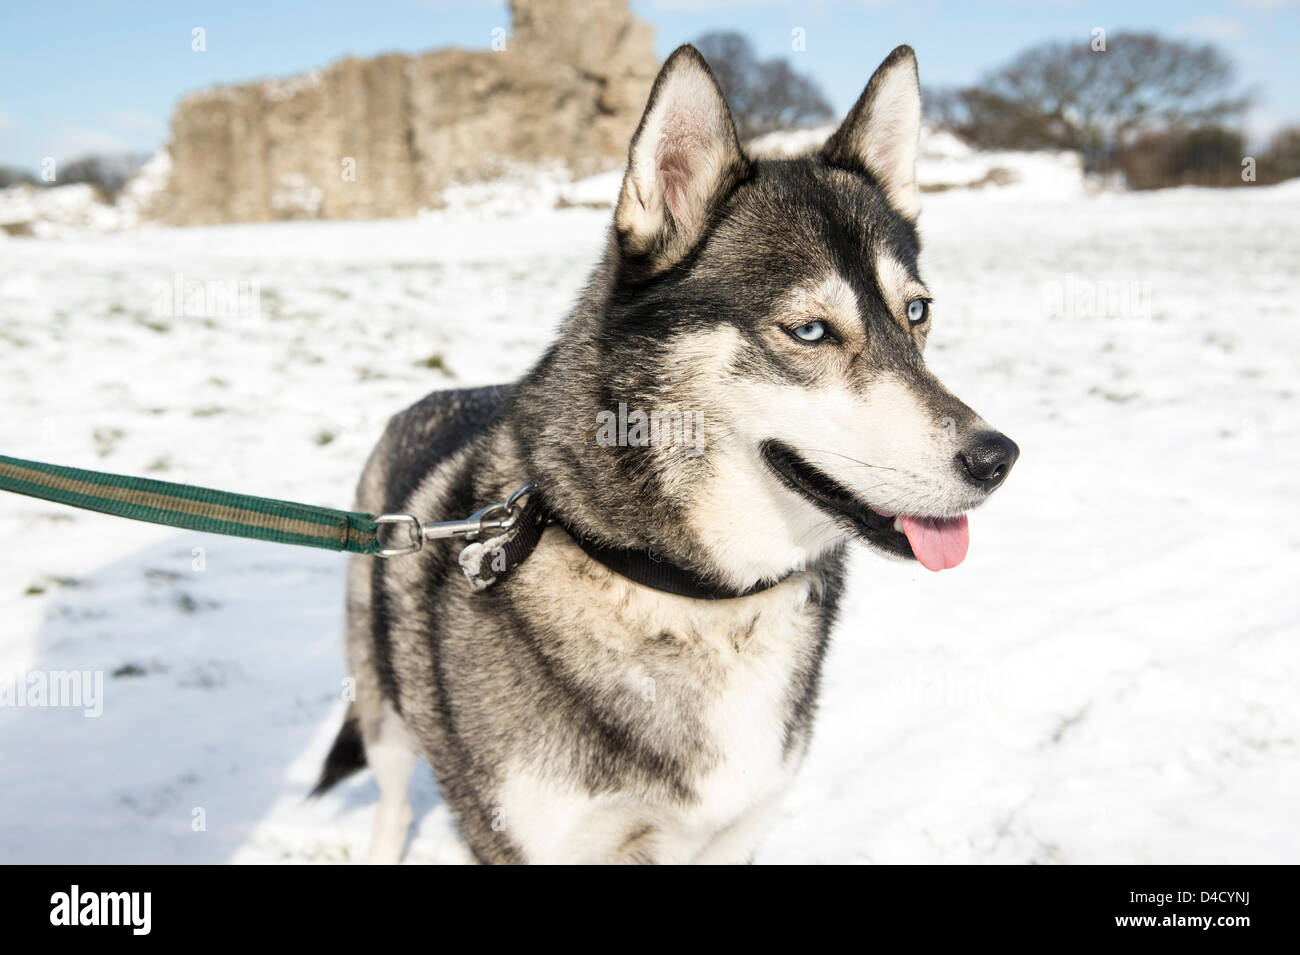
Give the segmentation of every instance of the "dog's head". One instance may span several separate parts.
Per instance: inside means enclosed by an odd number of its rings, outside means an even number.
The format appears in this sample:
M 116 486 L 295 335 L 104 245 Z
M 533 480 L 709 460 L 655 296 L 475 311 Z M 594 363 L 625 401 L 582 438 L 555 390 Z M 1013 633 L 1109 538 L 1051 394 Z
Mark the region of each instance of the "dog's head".
M 910 47 L 899 47 L 881 64 L 845 121 L 818 152 L 791 160 L 751 158 L 741 148 L 725 98 L 698 50 L 684 45 L 664 64 L 633 142 L 614 220 L 611 275 L 601 330 L 605 353 L 623 368 L 608 395 L 699 414 L 703 452 L 691 467 L 665 469 L 663 481 L 691 502 L 682 512 L 717 573 L 738 581 L 777 576 L 835 546 L 849 533 L 892 555 L 916 559 L 933 570 L 955 566 L 966 555 L 966 512 L 982 503 L 1003 481 L 1018 456 L 1017 446 L 944 388 L 921 358 L 933 321 L 931 295 L 918 272 L 918 190 L 914 170 L 921 116 L 917 63 Z

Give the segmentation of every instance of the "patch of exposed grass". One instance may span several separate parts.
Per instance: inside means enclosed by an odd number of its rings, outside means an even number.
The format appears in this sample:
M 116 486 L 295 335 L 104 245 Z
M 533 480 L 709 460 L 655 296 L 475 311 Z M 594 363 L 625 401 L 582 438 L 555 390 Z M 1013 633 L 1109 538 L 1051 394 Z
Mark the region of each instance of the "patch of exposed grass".
M 156 333 L 163 334 L 169 333 L 172 329 L 171 325 L 169 322 L 140 313 L 133 316 L 133 322 Z
M 92 440 L 96 453 L 100 457 L 105 457 L 112 453 L 116 446 L 125 436 L 125 432 L 121 429 L 113 427 L 102 427 L 92 430 Z
M 433 353 L 427 357 L 419 360 L 414 363 L 416 367 L 438 371 L 448 378 L 455 378 L 455 375 L 446 364 L 444 357 L 441 353 Z
M 25 596 L 37 596 L 54 589 L 70 588 L 80 586 L 80 581 L 76 578 L 57 575 L 46 575 L 28 586 L 23 592 Z

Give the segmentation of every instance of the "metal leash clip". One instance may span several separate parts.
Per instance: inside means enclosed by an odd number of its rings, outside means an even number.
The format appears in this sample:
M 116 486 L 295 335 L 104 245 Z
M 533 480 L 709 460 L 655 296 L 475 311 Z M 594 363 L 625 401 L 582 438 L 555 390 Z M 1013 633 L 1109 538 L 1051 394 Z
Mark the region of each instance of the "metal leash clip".
M 471 541 L 487 531 L 509 530 L 514 525 L 523 509 L 517 503 L 533 491 L 533 484 L 527 483 L 513 491 L 505 501 L 489 504 L 463 520 L 440 522 L 422 522 L 412 514 L 383 514 L 374 518 L 375 523 L 381 525 L 401 525 L 405 527 L 408 539 L 405 545 L 378 550 L 374 556 L 386 558 L 414 553 L 421 549 L 424 541 L 463 537 Z

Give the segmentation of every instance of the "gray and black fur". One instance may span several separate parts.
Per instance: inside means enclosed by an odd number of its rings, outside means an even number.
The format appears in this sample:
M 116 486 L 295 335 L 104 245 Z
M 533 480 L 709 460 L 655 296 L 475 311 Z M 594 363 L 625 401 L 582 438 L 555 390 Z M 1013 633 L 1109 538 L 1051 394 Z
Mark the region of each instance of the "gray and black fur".
M 430 542 L 417 554 L 389 560 L 354 558 L 349 572 L 347 646 L 358 694 L 316 788 L 320 792 L 369 760 L 382 788 L 371 860 L 398 861 L 411 818 L 404 790 L 416 755 L 429 760 L 470 852 L 479 862 L 743 862 L 751 859 L 759 833 L 808 748 L 823 657 L 843 585 L 844 546 L 855 538 L 906 558 L 911 552 L 867 488 L 892 481 L 903 512 L 942 519 L 976 506 L 991 489 L 923 426 L 915 459 L 876 462 L 797 443 L 808 414 L 820 421 L 861 399 L 865 421 L 884 403 L 943 421 L 947 439 L 968 448 L 989 429 L 926 371 L 921 355 L 927 330 L 898 317 L 899 283 L 919 286 L 914 200 L 889 149 L 864 149 L 876 126 L 894 136 L 915 77 L 913 53 L 902 46 L 882 65 L 843 127 L 819 154 L 781 161 L 745 156 L 710 70 L 693 47 L 682 47 L 664 65 L 637 133 L 607 250 L 557 339 L 526 378 L 512 386 L 435 393 L 393 418 L 363 471 L 357 509 L 443 520 L 467 515 L 530 480 L 563 524 L 599 542 L 641 550 L 737 588 L 776 582 L 752 597 L 713 601 L 672 596 L 635 584 L 590 559 L 559 526 L 549 526 L 530 558 L 494 586 L 471 593 L 456 559 L 463 541 Z M 698 412 L 707 426 L 702 454 L 671 445 L 611 447 L 595 441 L 598 417 L 623 403 L 635 408 Z M 788 333 L 805 310 L 836 326 L 836 339 L 811 348 Z

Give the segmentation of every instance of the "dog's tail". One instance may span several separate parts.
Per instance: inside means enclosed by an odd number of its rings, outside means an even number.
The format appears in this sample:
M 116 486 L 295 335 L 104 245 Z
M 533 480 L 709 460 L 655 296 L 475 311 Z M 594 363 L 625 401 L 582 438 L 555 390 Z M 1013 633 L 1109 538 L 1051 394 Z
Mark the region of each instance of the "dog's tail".
M 325 760 L 318 782 L 309 795 L 309 798 L 319 796 L 341 781 L 347 778 L 367 765 L 355 704 L 349 706 L 342 726 Z

